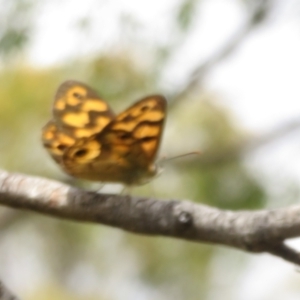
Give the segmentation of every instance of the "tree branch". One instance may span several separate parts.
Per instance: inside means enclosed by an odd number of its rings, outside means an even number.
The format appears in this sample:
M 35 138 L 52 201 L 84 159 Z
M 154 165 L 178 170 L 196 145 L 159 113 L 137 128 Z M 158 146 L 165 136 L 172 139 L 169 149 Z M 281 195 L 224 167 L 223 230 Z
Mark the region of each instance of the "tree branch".
M 4 285 L 2 281 L 0 281 L 0 300 L 20 300 L 20 299 L 13 295 L 9 289 Z
M 300 265 L 300 258 L 297 252 L 282 245 L 285 239 L 300 236 L 300 205 L 291 207 L 273 210 L 247 211 L 240 211 L 236 212 L 219 209 L 187 201 L 171 200 L 158 200 L 151 198 L 146 198 L 105 194 L 99 194 L 94 192 L 82 190 L 51 180 L 0 171 L 0 203 L 10 207 L 30 210 L 60 218 L 98 223 L 120 228 L 135 233 L 151 235 L 159 235 L 179 238 L 192 241 L 203 242 L 225 245 L 251 252 L 267 252 L 283 258 L 296 264 Z

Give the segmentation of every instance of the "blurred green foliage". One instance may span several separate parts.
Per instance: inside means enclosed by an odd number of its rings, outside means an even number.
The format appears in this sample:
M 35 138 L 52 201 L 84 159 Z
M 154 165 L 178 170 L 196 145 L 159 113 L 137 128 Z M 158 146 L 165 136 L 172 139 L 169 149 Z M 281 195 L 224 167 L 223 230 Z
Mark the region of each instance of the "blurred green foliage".
M 33 0 L 16 0 L 10 1 L 0 0 L 0 8 L 1 6 L 0 15 L 0 57 L 7 59 L 21 50 L 26 46 L 29 41 L 33 26 L 32 22 L 33 18 L 34 11 Z
M 199 3 L 199 1 L 193 0 L 185 0 L 183 1 L 182 1 L 177 13 L 176 23 L 177 23 L 179 28 L 184 32 L 188 30 L 189 29 L 196 14 L 196 10 L 197 6 Z

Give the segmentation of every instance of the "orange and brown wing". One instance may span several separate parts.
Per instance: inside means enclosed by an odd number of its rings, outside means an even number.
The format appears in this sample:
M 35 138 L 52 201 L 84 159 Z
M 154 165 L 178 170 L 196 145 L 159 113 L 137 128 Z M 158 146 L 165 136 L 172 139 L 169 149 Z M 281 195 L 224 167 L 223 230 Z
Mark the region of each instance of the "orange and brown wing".
M 163 131 L 166 114 L 166 99 L 160 95 L 154 95 L 152 96 L 148 96 L 137 102 L 120 114 L 100 133 L 96 135 L 97 140 L 101 141 L 103 149 L 110 153 L 119 153 L 132 168 L 146 168 L 154 162 L 158 151 Z
M 106 102 L 91 88 L 85 84 L 77 81 L 65 81 L 57 90 L 53 106 L 53 119 L 46 124 L 43 129 L 42 136 L 43 144 L 55 161 L 62 163 L 64 153 L 79 140 L 90 137 L 100 132 L 114 119 L 115 115 Z

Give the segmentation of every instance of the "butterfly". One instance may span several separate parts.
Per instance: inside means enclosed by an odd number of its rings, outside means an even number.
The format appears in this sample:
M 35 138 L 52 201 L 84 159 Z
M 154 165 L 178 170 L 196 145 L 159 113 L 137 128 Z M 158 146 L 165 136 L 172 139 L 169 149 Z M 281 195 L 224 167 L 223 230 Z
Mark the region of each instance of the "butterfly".
M 162 136 L 165 120 L 167 103 L 165 98 L 160 95 L 147 96 L 136 102 L 126 110 L 116 115 L 107 103 L 89 86 L 81 82 L 69 80 L 61 84 L 56 93 L 53 105 L 53 118 L 42 128 L 42 141 L 44 146 L 55 161 L 67 173 L 72 176 L 83 179 L 102 182 L 119 183 L 129 186 L 143 184 L 147 182 L 159 172 L 159 166 L 155 163 Z

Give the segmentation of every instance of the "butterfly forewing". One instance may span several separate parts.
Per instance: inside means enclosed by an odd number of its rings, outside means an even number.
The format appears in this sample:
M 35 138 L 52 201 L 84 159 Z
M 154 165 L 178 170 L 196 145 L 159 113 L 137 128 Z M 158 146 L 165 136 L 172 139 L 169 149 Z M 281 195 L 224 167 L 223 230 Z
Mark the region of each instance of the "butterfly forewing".
M 114 119 L 115 115 L 109 106 L 93 89 L 82 83 L 75 81 L 66 81 L 57 90 L 53 107 L 53 113 L 54 119 L 61 129 L 73 136 L 74 138 L 79 139 L 92 136 L 94 134 L 101 132 L 112 119 Z
M 164 125 L 166 105 L 166 101 L 165 98 L 159 95 L 154 95 L 142 99 L 134 104 L 126 110 L 118 115 L 98 136 L 101 141 L 111 149 L 117 148 L 121 146 L 127 146 L 128 150 L 127 157 L 136 167 L 146 167 L 152 164 L 155 159 L 159 147 Z

